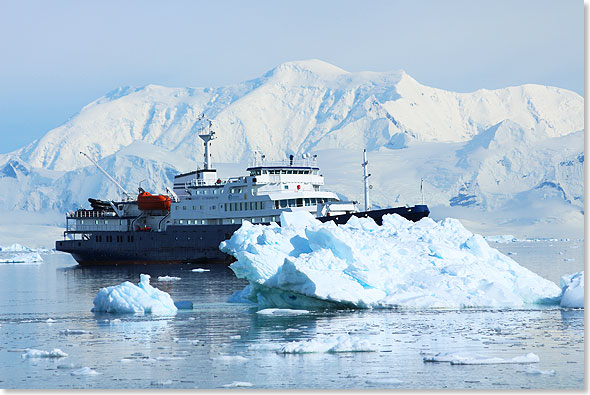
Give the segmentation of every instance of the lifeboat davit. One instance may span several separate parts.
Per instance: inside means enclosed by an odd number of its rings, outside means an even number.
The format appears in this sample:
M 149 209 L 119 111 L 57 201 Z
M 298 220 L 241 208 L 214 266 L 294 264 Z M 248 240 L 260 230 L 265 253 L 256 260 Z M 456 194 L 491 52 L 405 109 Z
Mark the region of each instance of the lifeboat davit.
M 166 195 L 153 195 L 148 192 L 143 191 L 139 194 L 137 199 L 138 207 L 141 211 L 158 210 L 162 210 L 169 211 L 171 206 L 171 198 Z

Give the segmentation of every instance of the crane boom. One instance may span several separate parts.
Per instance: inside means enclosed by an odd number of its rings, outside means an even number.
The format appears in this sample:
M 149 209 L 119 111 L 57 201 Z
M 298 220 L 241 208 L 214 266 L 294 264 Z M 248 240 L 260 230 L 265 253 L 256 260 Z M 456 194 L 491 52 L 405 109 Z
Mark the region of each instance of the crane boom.
M 132 198 L 130 193 L 125 190 L 115 179 L 111 176 L 93 159 L 88 155 L 85 153 L 80 151 L 80 153 L 90 160 L 102 173 L 120 189 L 127 198 Z

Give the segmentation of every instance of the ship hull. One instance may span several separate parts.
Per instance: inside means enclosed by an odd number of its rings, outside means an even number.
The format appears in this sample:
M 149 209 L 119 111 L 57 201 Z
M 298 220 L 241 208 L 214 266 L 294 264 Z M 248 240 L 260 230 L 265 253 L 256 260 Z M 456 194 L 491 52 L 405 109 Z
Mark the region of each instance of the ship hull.
M 197 225 L 169 226 L 165 232 L 138 232 L 108 231 L 92 232 L 89 238 L 81 240 L 65 240 L 56 242 L 56 250 L 70 253 L 79 264 L 84 266 L 103 265 L 198 263 L 213 263 L 228 264 L 234 261 L 233 257 L 224 253 L 219 250 L 219 245 L 223 240 L 227 240 L 242 225 L 236 224 L 230 225 L 211 225 L 201 226 Z M 418 205 L 413 207 L 400 207 L 327 217 L 317 218 L 323 222 L 331 221 L 341 224 L 346 223 L 351 216 L 364 217 L 371 217 L 377 224 L 381 225 L 383 215 L 395 213 L 404 217 L 409 220 L 416 221 L 429 215 L 429 211 L 426 205 Z

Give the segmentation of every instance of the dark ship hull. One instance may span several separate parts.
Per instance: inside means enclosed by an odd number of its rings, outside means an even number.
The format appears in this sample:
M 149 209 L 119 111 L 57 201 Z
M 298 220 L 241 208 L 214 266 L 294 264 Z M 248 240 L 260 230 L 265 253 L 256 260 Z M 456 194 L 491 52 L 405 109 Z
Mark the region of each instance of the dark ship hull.
M 219 250 L 219 244 L 230 237 L 241 225 L 237 224 L 220 225 L 168 226 L 166 230 L 161 232 L 149 231 L 94 231 L 87 239 L 56 241 L 56 250 L 70 253 L 80 265 L 154 264 L 187 263 L 217 263 L 228 264 L 232 262 L 233 258 Z M 400 207 L 334 216 L 318 217 L 321 222 L 333 221 L 340 225 L 346 223 L 351 216 L 364 217 L 371 217 L 377 224 L 382 225 L 382 217 L 387 214 L 397 214 L 411 221 L 417 221 L 429 215 L 430 211 L 426 205 L 417 205 L 413 207 Z

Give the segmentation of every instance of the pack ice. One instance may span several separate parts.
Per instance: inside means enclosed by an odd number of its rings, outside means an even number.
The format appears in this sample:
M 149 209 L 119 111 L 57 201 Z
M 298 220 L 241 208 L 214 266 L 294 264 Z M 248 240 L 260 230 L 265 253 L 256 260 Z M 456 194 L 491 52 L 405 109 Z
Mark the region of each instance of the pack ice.
M 97 294 L 93 302 L 95 306 L 90 310 L 94 312 L 123 313 L 148 313 L 162 315 L 173 315 L 177 312 L 177 308 L 169 294 L 150 285 L 150 276 L 146 274 L 141 274 L 139 284 L 135 285 L 128 281 L 118 285 L 101 288 Z
M 306 212 L 281 213 L 281 225 L 253 225 L 247 222 L 228 240 L 221 243 L 220 249 L 238 259 L 230 267 L 238 277 L 248 280 L 250 284 L 242 291 L 232 295 L 232 300 L 250 300 L 261 307 L 302 308 L 328 307 L 333 304 L 363 308 L 396 307 L 421 308 L 507 307 L 521 307 L 533 304 L 559 304 L 561 291 L 556 284 L 540 277 L 488 245 L 482 236 L 468 232 L 457 219 L 448 218 L 438 222 L 427 217 L 415 223 L 395 214 L 384 216 L 382 226 L 377 225 L 372 219 L 352 217 L 347 224 L 339 226 L 332 222 L 322 223 Z

